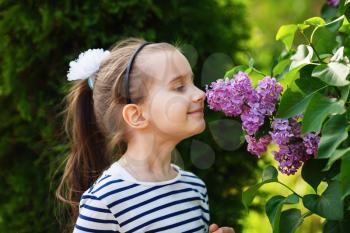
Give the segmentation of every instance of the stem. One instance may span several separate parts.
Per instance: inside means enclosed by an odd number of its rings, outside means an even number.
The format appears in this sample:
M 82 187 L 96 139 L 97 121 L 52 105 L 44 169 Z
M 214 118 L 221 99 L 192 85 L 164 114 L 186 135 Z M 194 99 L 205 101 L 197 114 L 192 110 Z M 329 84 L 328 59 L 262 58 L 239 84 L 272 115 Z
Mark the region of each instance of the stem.
M 311 42 L 306 36 L 303 32 L 304 31 L 300 31 L 301 33 L 308 43 L 308 46 L 309 44 L 312 48 L 317 58 L 320 63 L 324 63 L 319 56 L 314 46 Z
M 316 26 L 314 30 L 312 32 L 310 38 L 311 43 L 313 40 L 313 38 L 314 34 L 319 27 L 320 26 Z
M 306 218 L 312 215 L 313 213 L 310 211 L 308 211 L 301 216 L 302 218 Z
M 276 182 L 282 185 L 288 189 L 300 198 L 301 198 L 303 197 L 298 194 L 288 186 L 285 184 L 279 181 Z
M 264 77 L 266 76 L 268 75 L 266 75 L 260 71 L 253 67 L 252 68 L 253 70 Z
M 319 56 L 313 44 L 310 43 L 310 45 L 314 51 L 319 61 L 319 62 L 324 64 L 324 63 Z

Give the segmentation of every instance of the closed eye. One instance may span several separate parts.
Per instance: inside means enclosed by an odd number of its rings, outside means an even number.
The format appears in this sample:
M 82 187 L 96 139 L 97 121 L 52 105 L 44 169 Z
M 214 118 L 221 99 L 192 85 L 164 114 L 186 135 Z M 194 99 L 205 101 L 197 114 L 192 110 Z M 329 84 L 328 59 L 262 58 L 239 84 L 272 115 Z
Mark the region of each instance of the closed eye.
M 183 92 L 185 87 L 186 86 L 182 85 L 175 88 L 175 90 L 179 92 Z
M 178 86 L 174 89 L 178 92 L 184 92 L 186 87 L 186 85 L 194 85 L 193 79 L 189 81 L 184 83 L 185 82 L 178 83 L 179 86 Z

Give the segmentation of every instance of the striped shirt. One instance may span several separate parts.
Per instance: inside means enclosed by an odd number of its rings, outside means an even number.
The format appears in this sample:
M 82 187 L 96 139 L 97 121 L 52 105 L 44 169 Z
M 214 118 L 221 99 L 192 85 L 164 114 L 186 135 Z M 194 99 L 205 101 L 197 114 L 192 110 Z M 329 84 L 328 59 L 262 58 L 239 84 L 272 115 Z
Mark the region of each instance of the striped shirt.
M 113 232 L 125 233 L 158 232 L 167 233 L 194 232 L 199 233 L 208 232 L 210 218 L 208 196 L 205 183 L 193 173 L 184 170 L 175 164 L 171 164 L 172 168 L 177 171 L 177 176 L 171 180 L 156 182 L 146 182 L 138 181 L 129 173 L 116 161 L 107 169 L 102 174 L 90 188 L 83 193 L 80 201 L 79 212 L 79 216 L 74 227 L 73 233 L 90 232 L 112 233 Z

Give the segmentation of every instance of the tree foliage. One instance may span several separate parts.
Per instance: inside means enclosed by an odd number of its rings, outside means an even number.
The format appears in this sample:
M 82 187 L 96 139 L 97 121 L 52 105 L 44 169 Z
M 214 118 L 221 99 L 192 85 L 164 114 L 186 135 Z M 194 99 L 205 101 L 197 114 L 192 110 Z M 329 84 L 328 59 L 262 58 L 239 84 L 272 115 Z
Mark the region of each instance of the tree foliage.
M 57 204 L 53 195 L 63 168 L 60 164 L 65 160 L 68 148 L 67 142 L 61 126 L 62 120 L 58 114 L 62 109 L 61 102 L 67 90 L 66 74 L 69 61 L 75 58 L 80 52 L 90 48 L 107 48 L 120 39 L 131 36 L 142 37 L 151 41 L 182 42 L 194 46 L 198 54 L 198 59 L 193 68 L 197 77 L 196 84 L 200 85 L 202 65 L 210 54 L 220 52 L 233 54 L 241 49 L 239 42 L 248 38 L 248 26 L 244 18 L 245 7 L 240 1 L 232 0 L 210 1 L 174 1 L 147 0 L 113 1 L 67 1 L 15 1 L 3 0 L 0 5 L 0 33 L 1 37 L 0 50 L 1 71 L 0 80 L 0 103 L 2 107 L 0 123 L 1 138 L 0 143 L 1 198 L 0 219 L 0 232 L 58 232 L 58 221 L 65 223 L 65 219 L 58 215 L 59 210 L 64 207 Z M 204 179 L 208 185 L 212 220 L 220 225 L 236 225 L 241 215 L 242 206 L 240 202 L 239 192 L 245 184 L 254 182 L 255 160 L 243 161 L 244 151 L 236 152 L 220 148 L 215 142 L 208 128 L 198 139 L 208 144 L 216 153 L 216 161 L 210 169 L 202 170 L 191 164 L 189 152 L 193 139 L 186 140 L 177 147 L 183 156 L 186 169 L 192 170 Z M 207 120 L 212 121 L 222 118 L 222 115 L 208 113 Z M 239 191 L 231 192 L 233 185 Z M 235 208 L 226 208 L 229 204 Z

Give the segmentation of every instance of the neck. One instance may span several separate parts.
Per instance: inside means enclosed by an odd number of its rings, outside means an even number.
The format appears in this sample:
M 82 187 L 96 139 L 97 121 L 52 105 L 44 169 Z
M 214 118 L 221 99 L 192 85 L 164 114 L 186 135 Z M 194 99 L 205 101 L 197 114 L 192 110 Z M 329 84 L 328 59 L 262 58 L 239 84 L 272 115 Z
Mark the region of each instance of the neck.
M 137 136 L 136 134 L 128 143 L 127 150 L 122 156 L 122 161 L 124 158 L 124 164 L 132 174 L 135 178 L 140 177 L 147 180 L 165 180 L 170 179 L 176 176 L 176 172 L 172 169 L 171 164 L 171 153 L 174 149 L 178 141 L 171 140 L 167 140 L 156 138 L 153 134 L 143 135 L 145 134 Z

